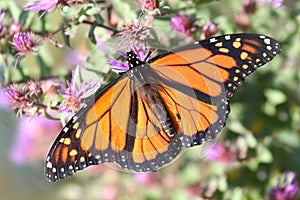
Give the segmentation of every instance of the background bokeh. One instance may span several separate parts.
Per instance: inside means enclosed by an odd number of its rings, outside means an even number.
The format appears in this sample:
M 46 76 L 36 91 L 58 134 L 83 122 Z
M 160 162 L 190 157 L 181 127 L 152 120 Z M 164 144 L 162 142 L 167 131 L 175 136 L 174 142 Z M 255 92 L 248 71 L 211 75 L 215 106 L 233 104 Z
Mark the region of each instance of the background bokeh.
M 176 33 L 169 20 L 178 13 L 188 16 L 190 21 L 188 29 L 193 31 L 190 37 L 196 40 L 203 39 L 203 33 L 218 35 L 245 32 L 265 34 L 277 39 L 282 45 L 282 53 L 249 77 L 231 100 L 231 111 L 226 126 L 216 140 L 201 147 L 197 147 L 186 150 L 175 162 L 155 173 L 135 174 L 124 172 L 105 165 L 90 167 L 64 180 L 54 183 L 49 183 L 45 180 L 43 172 L 44 157 L 61 128 L 60 121 L 24 117 L 20 120 L 9 110 L 6 102 L 1 102 L 0 125 L 0 191 L 1 199 L 150 199 L 256 199 L 268 199 L 269 193 L 288 172 L 295 172 L 299 181 L 300 157 L 300 29 L 300 2 L 295 0 L 277 1 L 264 0 L 260 1 L 250 0 L 237 1 L 223 0 L 214 1 L 196 0 L 185 1 L 175 0 L 164 0 L 160 8 L 161 16 L 155 14 L 151 24 L 155 28 L 162 44 L 160 48 L 167 49 L 184 42 L 172 38 Z M 95 45 L 91 40 L 91 26 L 78 19 L 78 23 L 70 25 L 70 29 L 77 33 L 70 38 L 72 49 L 66 45 L 62 48 L 57 48 L 49 41 L 43 42 L 36 53 L 26 56 L 19 61 L 17 69 L 13 69 L 15 58 L 12 51 L 6 51 L 8 43 L 1 46 L 0 70 L 2 86 L 12 81 L 18 81 L 25 76 L 32 78 L 53 76 L 54 81 L 69 79 L 71 71 L 88 57 L 90 66 L 105 74 L 109 68 L 106 64 L 107 57 L 114 57 L 118 54 L 109 55 L 103 48 L 113 49 L 115 41 L 111 41 L 109 31 L 100 27 L 93 29 L 97 41 Z M 24 27 L 35 30 L 52 32 L 60 29 L 64 19 L 74 18 L 85 5 L 79 4 L 71 7 L 59 7 L 37 20 L 38 15 L 33 11 L 29 12 Z M 128 1 L 114 0 L 108 2 L 112 11 L 111 21 L 107 21 L 105 12 L 100 12 L 104 24 L 120 31 L 123 24 L 137 21 L 143 1 Z M 27 1 L 2 1 L 0 3 L 2 10 L 13 13 L 12 19 L 16 21 Z M 64 43 L 65 35 L 55 34 L 56 41 Z M 151 14 L 141 16 L 147 20 Z M 4 19 L 1 23 L 8 23 L 9 19 Z M 205 28 L 209 21 L 214 24 Z M 293 185 L 298 191 L 298 184 Z M 210 149 L 209 153 L 204 149 Z

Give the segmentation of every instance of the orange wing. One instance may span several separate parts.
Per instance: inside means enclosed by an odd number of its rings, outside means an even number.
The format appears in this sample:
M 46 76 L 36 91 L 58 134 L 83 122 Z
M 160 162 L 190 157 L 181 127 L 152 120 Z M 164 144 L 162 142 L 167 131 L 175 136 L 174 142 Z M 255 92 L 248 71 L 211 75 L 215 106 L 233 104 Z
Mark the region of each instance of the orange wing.
M 277 41 L 264 35 L 246 34 L 236 34 L 213 38 L 178 48 L 150 60 L 152 68 L 158 75 L 161 86 L 160 95 L 176 127 L 183 146 L 187 147 L 197 145 L 208 139 L 214 138 L 224 125 L 229 111 L 229 107 L 228 100 L 249 75 L 258 67 L 264 64 L 270 60 L 280 52 L 280 48 Z
M 64 178 L 90 165 L 94 165 L 106 162 L 117 162 L 122 168 L 137 171 L 154 171 L 163 165 L 171 161 L 181 150 L 181 141 L 177 138 L 172 138 L 168 136 L 147 103 L 141 97 L 139 90 L 134 90 L 132 80 L 127 77 L 122 77 L 117 81 L 109 85 L 96 95 L 96 102 L 91 100 L 90 104 L 80 110 L 69 122 L 63 129 L 54 143 L 46 159 L 45 168 L 45 176 L 50 181 L 56 181 Z

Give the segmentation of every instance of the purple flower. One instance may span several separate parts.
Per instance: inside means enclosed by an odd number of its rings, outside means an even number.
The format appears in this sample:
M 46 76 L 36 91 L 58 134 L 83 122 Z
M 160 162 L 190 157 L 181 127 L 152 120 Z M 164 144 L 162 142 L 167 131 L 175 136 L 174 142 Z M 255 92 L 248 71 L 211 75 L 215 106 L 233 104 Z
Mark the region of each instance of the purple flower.
M 13 22 L 9 25 L 8 32 L 10 36 L 12 36 L 20 32 L 21 32 L 22 26 L 22 25 L 17 22 Z
M 83 66 L 84 64 L 84 59 L 81 57 L 80 52 L 74 51 L 76 50 L 72 50 L 66 53 L 68 54 L 65 57 L 65 62 L 66 62 L 68 66 Z
M 117 185 L 111 184 L 105 184 L 107 185 L 103 185 L 101 189 L 101 194 L 104 196 L 100 196 L 101 199 L 112 200 L 119 199 L 119 189 L 115 186 Z
M 29 117 L 25 117 L 21 119 L 18 125 L 16 137 L 10 151 L 10 158 L 14 163 L 19 164 L 25 164 L 34 161 L 39 161 L 43 159 L 45 155 L 48 150 L 49 142 L 55 139 L 55 138 L 61 129 L 61 125 L 59 121 L 49 120 L 41 115 L 35 118 Z
M 145 43 L 145 39 L 147 38 L 148 34 L 149 27 L 141 25 L 141 19 L 136 23 L 126 23 L 122 26 L 122 30 L 118 33 L 115 35 L 121 38 L 121 42 L 119 44 L 119 48 L 125 48 L 125 51 L 128 51 L 132 49 L 134 45 L 135 46 L 139 46 Z
M 226 164 L 231 164 L 232 162 L 236 160 L 236 154 L 233 150 L 226 146 L 220 143 L 215 143 L 217 144 L 208 144 L 205 146 L 206 150 L 204 150 L 208 153 L 206 159 L 212 161 L 214 161 Z
M 72 74 L 72 78 L 70 83 L 67 79 L 67 82 L 66 80 L 67 86 L 66 88 L 62 83 L 58 83 L 61 88 L 58 92 L 59 94 L 63 95 L 64 99 L 63 100 L 60 104 L 59 107 L 59 111 L 62 112 L 73 113 L 75 112 L 85 104 L 85 99 L 96 92 L 100 87 L 101 85 L 100 81 L 96 81 L 95 83 L 92 83 L 92 81 L 86 82 L 85 81 L 81 82 L 80 83 L 76 82 L 75 72 L 73 70 Z
M 107 63 L 107 64 L 112 66 L 112 69 L 120 72 L 124 72 L 128 71 L 130 67 L 129 66 L 127 63 L 114 59 L 110 58 Z
M 253 14 L 256 10 L 257 4 L 257 0 L 243 0 L 243 11 L 248 14 Z
M 1 33 L 3 29 L 3 25 L 1 24 L 3 19 L 4 19 L 4 18 L 6 14 L 6 12 L 2 12 L 2 9 L 0 5 L 0 33 Z
M 55 6 L 60 3 L 60 0 L 34 0 L 35 3 L 33 4 L 28 5 L 24 7 L 24 10 L 28 11 L 30 10 L 34 10 L 38 12 L 39 11 L 45 11 L 38 17 L 41 18 L 46 12 L 50 12 L 53 8 Z
M 202 28 L 202 37 L 201 35 L 202 39 L 205 39 L 213 37 L 216 33 L 217 33 L 218 29 L 216 24 L 210 21 L 208 21 Z
M 0 108 L 6 108 L 10 107 L 11 103 L 10 105 L 10 101 L 9 98 L 5 95 L 3 90 L 0 90 Z
M 277 7 L 283 7 L 283 0 L 269 0 L 269 3 L 274 6 Z
M 112 69 L 121 72 L 125 72 L 129 70 L 130 68 L 127 62 L 123 62 L 115 59 L 110 58 L 107 63 L 107 64 L 112 66 Z M 143 48 L 144 47 L 138 48 L 135 46 L 134 45 L 133 50 L 134 52 L 137 56 L 139 60 L 147 62 L 150 58 L 149 56 L 150 52 L 150 48 L 149 47 Z M 127 57 L 126 53 L 122 52 L 123 51 L 118 51 L 121 56 L 127 59 Z
M 22 57 L 23 57 L 28 53 L 34 51 L 34 50 L 37 44 L 38 46 L 39 41 L 35 41 L 33 38 L 34 34 L 31 32 L 19 32 L 15 34 L 14 35 L 12 44 L 18 52 L 16 55 L 16 61 L 14 66 L 15 68 L 17 64 L 19 59 Z
M 151 186 L 159 182 L 158 181 L 158 180 L 155 173 L 151 172 L 147 173 L 144 173 L 134 174 L 133 177 L 135 181 L 139 184 L 146 186 Z
M 299 187 L 299 185 L 296 178 L 296 173 L 290 171 L 285 173 L 284 174 L 279 181 L 278 180 L 277 186 L 272 189 L 271 190 L 268 197 L 269 200 L 296 200 L 297 198 L 298 191 Z
M 193 30 L 193 25 L 190 20 L 188 16 L 178 13 L 180 14 L 177 14 L 173 17 L 171 18 L 170 23 L 171 26 L 173 30 L 174 30 L 187 35 L 190 36 L 192 34 Z
M 235 22 L 241 29 L 245 31 L 246 30 L 250 29 L 251 27 L 249 16 L 243 12 L 240 12 L 235 18 Z
M 142 6 L 142 10 L 148 12 L 154 11 L 159 8 L 160 0 L 140 0 L 140 2 Z
M 192 34 L 195 30 L 195 25 L 199 20 L 197 19 L 192 21 L 187 15 L 182 14 L 178 13 L 173 17 L 171 18 L 170 23 L 172 29 L 179 32 L 184 34 L 188 36 L 192 36 Z
M 39 84 L 39 82 L 35 81 L 29 81 L 28 83 L 24 85 L 21 89 L 18 89 L 18 87 L 16 83 L 14 83 L 3 89 L 3 92 L 7 99 L 9 100 L 11 109 L 17 111 L 17 116 L 22 116 L 24 114 L 31 116 L 35 116 L 39 114 L 39 107 L 35 104 L 39 103 L 40 99 L 43 95 L 44 94 Z

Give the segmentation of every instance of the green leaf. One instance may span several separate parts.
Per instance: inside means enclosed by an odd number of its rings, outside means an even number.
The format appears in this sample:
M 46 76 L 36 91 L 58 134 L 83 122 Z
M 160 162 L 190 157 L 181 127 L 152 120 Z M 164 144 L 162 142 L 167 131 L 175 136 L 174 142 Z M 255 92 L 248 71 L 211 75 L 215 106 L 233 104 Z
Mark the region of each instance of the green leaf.
M 104 22 L 104 20 L 100 14 L 95 14 L 94 16 L 97 23 L 103 24 Z
M 269 149 L 262 144 L 258 144 L 257 149 L 257 160 L 261 162 L 262 163 L 271 163 L 273 161 L 273 157 Z
M 60 118 L 53 117 L 53 116 L 49 114 L 45 109 L 44 111 L 44 115 L 47 119 L 54 120 L 60 120 Z
M 50 69 L 49 67 L 42 56 L 38 54 L 36 57 L 38 61 L 40 69 L 40 75 L 41 77 L 45 77 L 50 73 Z
M 23 25 L 27 22 L 25 21 L 28 20 L 28 13 L 29 15 L 28 11 L 24 11 L 20 14 L 19 19 L 18 21 L 21 26 L 25 26 Z
M 265 94 L 265 95 L 268 100 L 268 102 L 269 102 L 274 105 L 278 105 L 283 103 L 285 102 L 287 98 L 285 94 L 282 91 L 274 89 L 267 89 L 264 94 Z
M 18 21 L 21 11 L 20 7 L 17 5 L 15 1 L 7 1 L 9 9 L 13 17 L 14 21 Z
M 218 0 L 193 0 L 193 2 L 197 4 L 201 4 L 210 3 L 214 1 L 220 1 Z
M 96 44 L 96 40 L 95 36 L 94 31 L 97 26 L 97 22 L 95 21 L 90 27 L 88 35 L 88 37 L 92 43 Z
M 70 42 L 70 36 L 68 35 L 66 35 L 65 30 L 65 26 L 62 26 L 61 31 L 62 37 L 65 45 L 66 45 L 71 48 L 72 48 Z M 67 19 L 64 19 L 64 23 L 66 26 L 67 22 Z

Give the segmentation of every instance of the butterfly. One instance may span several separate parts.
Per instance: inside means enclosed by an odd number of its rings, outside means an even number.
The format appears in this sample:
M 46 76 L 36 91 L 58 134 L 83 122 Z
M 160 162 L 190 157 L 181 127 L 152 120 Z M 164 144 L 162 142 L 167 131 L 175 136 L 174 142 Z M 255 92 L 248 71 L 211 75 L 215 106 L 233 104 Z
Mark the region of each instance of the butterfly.
M 107 162 L 117 163 L 121 168 L 137 172 L 155 171 L 174 160 L 179 153 L 185 148 L 201 144 L 207 140 L 213 139 L 225 125 L 226 119 L 229 113 L 229 100 L 240 85 L 244 82 L 245 78 L 254 72 L 258 68 L 280 53 L 280 44 L 275 40 L 264 35 L 250 34 L 233 34 L 220 36 L 196 42 L 167 51 L 147 61 L 140 60 L 132 50 L 127 53 L 127 61 L 130 67 L 128 71 L 120 74 L 118 78 L 96 92 L 95 96 L 74 115 L 59 134 L 51 148 L 45 162 L 45 177 L 50 181 L 56 181 L 69 176 L 91 165 L 95 165 Z

